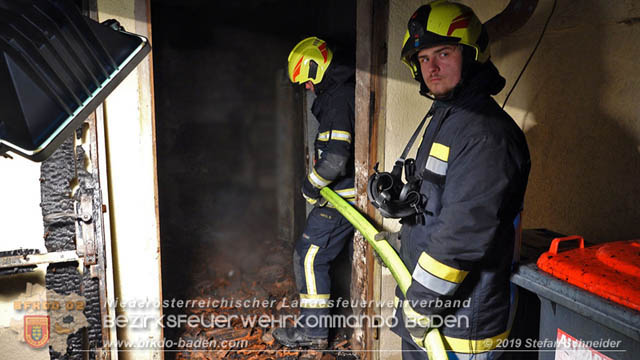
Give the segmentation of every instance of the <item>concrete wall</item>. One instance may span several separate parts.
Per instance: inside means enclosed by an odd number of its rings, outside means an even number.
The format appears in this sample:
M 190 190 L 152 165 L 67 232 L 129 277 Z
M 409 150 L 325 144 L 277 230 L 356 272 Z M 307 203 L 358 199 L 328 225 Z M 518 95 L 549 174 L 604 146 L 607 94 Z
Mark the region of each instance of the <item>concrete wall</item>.
M 637 204 L 640 197 L 640 108 L 637 98 L 640 87 L 640 69 L 637 65 L 637 59 L 640 54 L 640 24 L 636 21 L 640 15 L 640 3 L 628 1 L 613 2 L 597 0 L 575 2 L 562 0 L 558 4 L 541 45 L 509 101 L 507 110 L 525 129 L 532 155 L 532 168 L 525 204 L 524 227 L 545 227 L 562 233 L 583 235 L 587 241 L 602 242 L 635 238 L 640 237 L 640 208 Z M 493 47 L 495 63 L 508 80 L 507 87 L 511 86 L 537 38 L 549 12 L 552 1 L 541 1 L 531 20 L 520 30 Z M 501 102 L 507 91 L 503 91 L 497 98 Z
M 21 249 L 38 249 L 42 254 L 47 252 L 44 244 L 42 212 L 40 205 L 40 164 L 9 153 L 14 159 L 0 157 L 0 200 L 0 252 Z M 49 359 L 48 349 L 33 349 L 24 342 L 21 336 L 23 313 L 14 310 L 14 302 L 24 295 L 29 284 L 39 284 L 36 296 L 45 296 L 44 292 L 46 265 L 41 265 L 34 271 L 29 273 L 6 276 L 0 276 L 0 345 L 1 359 L 4 354 L 16 360 L 26 359 L 41 360 Z
M 45 283 L 46 265 L 39 265 L 35 271 L 28 273 L 10 275 L 0 277 L 0 358 L 4 359 L 25 360 L 48 360 L 50 359 L 48 346 L 37 349 L 31 347 L 24 340 L 24 334 L 23 317 L 27 314 L 26 312 L 14 310 L 14 302 L 24 300 L 25 298 L 34 299 L 47 299 L 47 295 L 45 291 Z M 30 311 L 27 315 L 46 315 L 46 311 Z
M 640 237 L 640 207 L 636 205 L 640 199 L 640 107 L 636 97 L 640 89 L 640 68 L 636 65 L 640 52 L 640 3 L 631 1 L 612 2 L 603 0 L 576 1 L 560 0 L 542 42 L 509 101 L 506 110 L 525 131 L 532 155 L 532 167 L 525 203 L 524 228 L 543 227 L 563 233 L 583 235 L 590 242 L 602 242 Z M 418 95 L 418 86 L 399 57 L 408 18 L 424 1 L 391 0 L 390 4 L 386 122 L 384 126 L 384 168 L 389 171 L 420 120 L 430 106 L 430 101 Z M 495 99 L 502 104 L 538 38 L 552 5 L 552 0 L 540 0 L 536 11 L 525 26 L 492 46 L 492 59 L 507 81 L 507 86 Z M 502 10 L 509 0 L 461 1 L 472 7 L 484 22 Z M 381 349 L 399 349 L 397 336 L 384 332 L 381 338 Z M 393 280 L 387 272 L 383 279 L 383 300 L 392 297 Z M 400 358 L 399 352 L 381 352 L 381 358 Z M 384 226 L 389 229 L 398 229 L 397 222 L 385 221 Z M 418 149 L 415 143 L 412 155 Z
M 42 215 L 40 205 L 40 164 L 14 155 L 12 159 L 0 158 L 0 173 L 4 174 L 0 179 L 0 198 L 2 202 L 0 209 L 0 251 L 9 251 L 17 249 L 39 249 L 41 253 L 47 252 L 44 244 Z M 49 359 L 49 352 L 29 347 L 26 343 L 20 341 L 20 326 L 12 326 L 14 322 L 21 320 L 21 313 L 14 312 L 14 301 L 24 294 L 28 284 L 39 284 L 44 289 L 46 265 L 41 265 L 36 271 L 29 273 L 0 277 L 0 348 L 3 354 L 10 354 L 12 358 L 18 360 L 25 359 L 44 360 Z M 43 290 L 39 295 L 44 296 Z
M 0 251 L 7 251 L 17 249 L 38 249 L 42 252 L 46 252 L 43 236 L 43 224 L 40 203 L 40 165 L 13 154 L 13 159 L 4 158 L 0 157 L 0 171 L 3 175 L 0 179 L 0 199 L 2 199 L 2 206 L 0 206 Z

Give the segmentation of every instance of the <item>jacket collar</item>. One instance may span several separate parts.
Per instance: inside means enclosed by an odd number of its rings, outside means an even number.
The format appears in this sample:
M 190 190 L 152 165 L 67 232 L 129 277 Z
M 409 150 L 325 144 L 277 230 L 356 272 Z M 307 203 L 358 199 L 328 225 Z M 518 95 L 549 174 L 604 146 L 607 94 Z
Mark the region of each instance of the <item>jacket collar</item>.
M 336 89 L 341 85 L 350 81 L 355 75 L 354 69 L 348 66 L 339 63 L 335 63 L 330 66 L 321 82 L 315 85 L 315 93 L 319 96 L 325 93 L 330 93 Z

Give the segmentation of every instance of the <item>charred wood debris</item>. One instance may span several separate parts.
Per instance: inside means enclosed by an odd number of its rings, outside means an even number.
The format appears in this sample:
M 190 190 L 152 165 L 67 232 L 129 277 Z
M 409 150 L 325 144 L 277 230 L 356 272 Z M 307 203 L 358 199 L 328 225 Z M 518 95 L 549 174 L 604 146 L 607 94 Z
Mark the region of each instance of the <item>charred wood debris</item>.
M 287 348 L 277 342 L 272 335 L 273 330 L 281 324 L 277 321 L 264 327 L 257 323 L 250 326 L 242 323 L 242 317 L 246 319 L 252 316 L 256 318 L 284 319 L 287 326 L 293 326 L 293 317 L 299 314 L 299 308 L 290 305 L 295 301 L 299 301 L 291 264 L 292 249 L 290 245 L 272 241 L 269 252 L 261 263 L 266 264 L 257 271 L 249 271 L 238 264 L 234 257 L 220 254 L 212 259 L 194 274 L 195 286 L 191 295 L 192 304 L 205 304 L 184 308 L 186 315 L 195 315 L 206 320 L 193 326 L 185 325 L 179 331 L 180 335 L 178 343 L 187 344 L 206 344 L 198 347 L 180 346 L 175 358 L 181 360 L 245 359 L 250 360 L 288 359 L 313 360 L 348 360 L 360 358 L 350 350 L 351 346 L 345 334 L 332 333 L 328 350 L 316 350 L 301 348 Z M 248 306 L 236 306 L 240 303 L 252 305 Z M 231 320 L 216 324 L 217 320 Z M 261 306 L 253 306 L 258 302 Z

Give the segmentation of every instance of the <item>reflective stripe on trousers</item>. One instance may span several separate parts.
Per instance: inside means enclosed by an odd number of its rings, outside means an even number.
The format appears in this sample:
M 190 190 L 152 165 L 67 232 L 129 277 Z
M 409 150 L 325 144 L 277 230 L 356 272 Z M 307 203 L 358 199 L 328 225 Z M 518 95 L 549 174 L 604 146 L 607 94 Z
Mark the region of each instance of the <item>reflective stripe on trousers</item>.
M 492 351 L 481 353 L 472 354 L 464 353 L 457 353 L 450 351 L 447 354 L 449 360 L 496 360 L 501 358 L 502 351 Z M 402 339 L 402 360 L 424 360 L 428 359 L 428 355 L 425 350 L 420 348 L 415 343 Z
M 296 244 L 294 256 L 294 266 L 297 277 L 296 281 L 300 295 L 301 303 L 301 321 L 307 335 L 317 337 L 326 337 L 329 329 L 322 327 L 304 327 L 306 319 L 314 316 L 319 317 L 329 314 L 328 304 L 330 297 L 331 282 L 329 276 L 330 264 L 342 250 L 347 242 L 352 239 L 353 227 L 336 209 L 325 207 L 321 208 L 314 208 L 310 214 L 303 234 Z M 309 323 L 317 324 L 316 318 Z

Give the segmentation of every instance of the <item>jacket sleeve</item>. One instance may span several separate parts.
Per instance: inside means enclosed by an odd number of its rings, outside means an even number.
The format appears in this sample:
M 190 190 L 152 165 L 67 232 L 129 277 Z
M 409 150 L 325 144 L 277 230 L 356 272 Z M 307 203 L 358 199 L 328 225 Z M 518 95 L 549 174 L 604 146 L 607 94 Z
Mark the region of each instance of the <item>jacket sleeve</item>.
M 478 262 L 482 260 L 492 246 L 501 221 L 500 217 L 503 205 L 509 195 L 509 188 L 517 173 L 517 166 L 510 156 L 506 140 L 491 136 L 478 135 L 454 146 L 448 159 L 444 187 L 440 201 L 441 205 L 439 214 L 435 214 L 428 225 L 433 230 L 429 239 L 420 239 L 417 245 L 420 254 L 412 275 L 412 283 L 407 292 L 407 299 L 417 304 L 421 301 L 448 297 L 453 295 Z M 428 315 L 447 310 L 431 306 L 415 306 L 418 312 Z
M 319 197 L 319 193 L 320 189 L 331 184 L 335 180 L 345 175 L 349 161 L 351 156 L 354 139 L 353 130 L 353 110 L 347 101 L 334 101 L 330 108 L 320 121 L 328 121 L 330 124 L 325 131 L 318 133 L 316 143 L 321 142 L 326 142 L 324 149 L 319 156 L 314 166 L 306 178 L 303 184 L 303 194 L 308 197 L 315 198 Z

